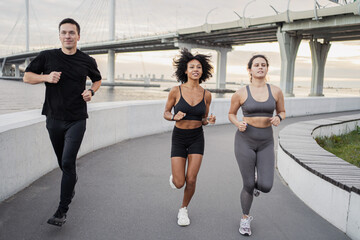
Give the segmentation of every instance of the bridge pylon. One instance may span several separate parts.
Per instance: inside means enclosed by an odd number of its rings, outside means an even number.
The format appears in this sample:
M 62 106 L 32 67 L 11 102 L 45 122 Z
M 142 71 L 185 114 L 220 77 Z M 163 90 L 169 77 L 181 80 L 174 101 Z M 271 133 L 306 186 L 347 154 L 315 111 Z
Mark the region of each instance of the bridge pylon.
M 310 45 L 312 64 L 312 72 L 311 87 L 309 96 L 324 96 L 323 91 L 324 76 L 325 66 L 326 61 L 329 49 L 330 49 L 331 45 L 330 43 L 324 40 L 324 41 L 325 42 L 321 43 L 316 39 L 311 39 L 309 43 Z
M 280 48 L 281 62 L 281 67 L 280 86 L 286 97 L 291 97 L 295 96 L 293 93 L 294 79 L 295 61 L 300 43 L 302 39 L 302 35 L 293 36 L 286 32 L 282 32 L 279 26 L 277 33 L 277 37 Z

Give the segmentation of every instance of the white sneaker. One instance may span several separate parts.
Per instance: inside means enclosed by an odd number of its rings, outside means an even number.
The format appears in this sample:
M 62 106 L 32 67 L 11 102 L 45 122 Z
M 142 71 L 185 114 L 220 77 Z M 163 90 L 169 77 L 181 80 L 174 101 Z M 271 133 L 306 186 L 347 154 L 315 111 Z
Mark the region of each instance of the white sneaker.
M 171 173 L 169 180 L 169 183 L 172 189 L 176 189 L 178 188 L 174 185 L 173 181 L 173 177 Z
M 240 234 L 247 236 L 249 236 L 253 233 L 251 233 L 250 223 L 253 219 L 253 217 L 251 216 L 246 217 L 248 218 L 242 218 L 240 222 L 240 226 L 239 230 Z
M 178 220 L 177 222 L 179 226 L 188 226 L 190 224 L 190 220 L 188 216 L 188 212 L 187 207 L 182 207 L 184 208 L 180 208 L 178 214 Z

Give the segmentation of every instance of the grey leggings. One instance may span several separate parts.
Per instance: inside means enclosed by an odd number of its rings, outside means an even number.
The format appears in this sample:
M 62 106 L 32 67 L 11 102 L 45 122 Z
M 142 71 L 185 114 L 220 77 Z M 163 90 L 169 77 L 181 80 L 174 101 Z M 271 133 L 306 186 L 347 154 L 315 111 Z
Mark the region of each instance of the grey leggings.
M 269 192 L 273 186 L 274 172 L 274 144 L 272 127 L 262 128 L 258 128 L 248 125 L 246 130 L 243 132 L 237 131 L 235 135 L 235 154 L 243 180 L 243 188 L 240 195 L 240 198 L 243 214 L 249 214 L 253 199 L 254 187 L 263 192 Z M 257 181 L 255 181 L 255 171 L 257 171 Z

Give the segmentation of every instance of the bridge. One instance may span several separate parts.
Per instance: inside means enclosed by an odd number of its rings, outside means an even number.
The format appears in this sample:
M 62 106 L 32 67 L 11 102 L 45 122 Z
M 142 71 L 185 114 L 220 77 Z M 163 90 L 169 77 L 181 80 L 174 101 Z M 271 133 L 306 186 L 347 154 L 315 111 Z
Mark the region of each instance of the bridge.
M 247 18 L 239 16 L 239 20 L 217 24 L 205 24 L 201 26 L 177 30 L 176 32 L 145 37 L 125 39 L 114 39 L 114 12 L 110 12 L 111 17 L 109 41 L 83 44 L 78 47 L 88 54 L 101 54 L 108 53 L 108 74 L 107 79 L 110 84 L 114 82 L 115 53 L 147 51 L 172 50 L 185 47 L 189 49 L 196 48 L 217 50 L 216 70 L 216 88 L 221 89 L 226 89 L 226 75 L 227 53 L 235 46 L 249 43 L 278 42 L 280 47 L 281 61 L 281 69 L 280 86 L 286 96 L 293 96 L 295 61 L 299 45 L 302 40 L 309 40 L 312 60 L 312 72 L 310 96 L 323 96 L 324 71 L 328 52 L 331 46 L 331 42 L 338 41 L 360 40 L 360 1 L 355 3 L 328 8 L 319 8 L 315 6 L 313 10 L 297 12 L 288 11 L 272 16 L 256 18 Z M 27 63 L 39 53 L 39 51 L 29 51 L 0 57 L 0 76 L 11 75 L 13 67 L 16 77 L 20 76 L 19 65 L 26 61 Z

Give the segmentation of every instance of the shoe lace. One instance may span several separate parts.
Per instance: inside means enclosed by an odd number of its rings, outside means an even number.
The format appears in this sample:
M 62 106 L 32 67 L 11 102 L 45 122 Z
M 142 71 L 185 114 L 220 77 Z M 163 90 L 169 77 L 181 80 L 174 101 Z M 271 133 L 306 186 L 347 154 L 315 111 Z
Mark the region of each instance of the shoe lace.
M 183 209 L 180 209 L 179 214 L 179 218 L 183 218 L 181 219 L 185 218 L 188 218 L 187 210 L 185 208 L 181 208 Z
M 252 215 L 251 217 L 250 215 L 249 217 L 245 219 L 241 219 L 241 224 L 240 222 L 241 228 L 246 229 L 250 229 L 250 223 L 253 219 Z

